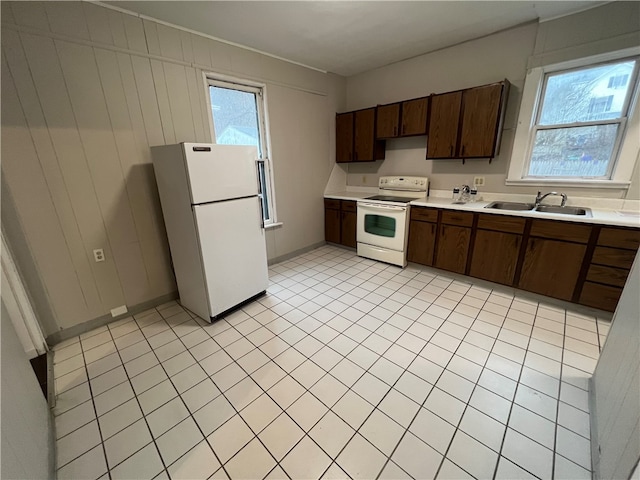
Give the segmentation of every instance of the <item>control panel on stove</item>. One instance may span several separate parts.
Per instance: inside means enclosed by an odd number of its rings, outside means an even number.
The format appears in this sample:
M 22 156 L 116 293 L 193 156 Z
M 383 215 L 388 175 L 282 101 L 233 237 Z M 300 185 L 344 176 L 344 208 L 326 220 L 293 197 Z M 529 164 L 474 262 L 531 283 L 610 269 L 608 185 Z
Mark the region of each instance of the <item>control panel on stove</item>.
M 389 190 L 419 191 L 427 191 L 428 183 L 428 177 L 404 176 L 382 176 L 379 180 L 379 188 Z

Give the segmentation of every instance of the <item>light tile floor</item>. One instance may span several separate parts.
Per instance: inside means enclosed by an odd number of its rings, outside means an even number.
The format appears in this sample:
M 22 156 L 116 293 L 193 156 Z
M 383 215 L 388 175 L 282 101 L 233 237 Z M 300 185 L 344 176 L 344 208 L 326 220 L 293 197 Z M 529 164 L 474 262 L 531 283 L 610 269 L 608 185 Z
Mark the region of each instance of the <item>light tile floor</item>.
M 203 322 L 174 302 L 113 323 L 64 342 L 54 348 L 58 478 L 183 478 L 309 478 L 570 479 L 590 479 L 588 384 L 609 326 L 609 319 L 585 314 L 589 310 L 557 308 L 551 301 L 540 303 L 507 288 L 412 265 L 404 270 L 355 256 L 353 251 L 327 245 L 270 268 L 269 294 L 211 325 Z

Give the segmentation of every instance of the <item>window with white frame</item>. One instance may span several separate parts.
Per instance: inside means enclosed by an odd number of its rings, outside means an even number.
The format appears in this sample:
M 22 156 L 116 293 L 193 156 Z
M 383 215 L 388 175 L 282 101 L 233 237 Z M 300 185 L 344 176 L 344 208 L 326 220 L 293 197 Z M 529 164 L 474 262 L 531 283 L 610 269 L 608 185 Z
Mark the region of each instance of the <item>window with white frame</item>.
M 637 96 L 639 57 L 627 57 L 612 60 L 576 62 L 534 69 L 528 76 L 523 95 L 521 110 L 507 183 L 550 183 L 585 184 L 624 183 L 624 175 L 615 174 L 624 144 L 628 136 L 637 137 L 629 128 L 630 118 Z M 626 152 L 629 160 L 634 162 L 637 154 Z M 632 149 L 637 140 L 632 139 L 626 149 Z M 628 164 L 621 170 L 630 171 Z
M 272 167 L 269 152 L 264 89 L 264 85 L 253 84 L 232 80 L 207 77 L 208 94 L 211 110 L 213 128 L 212 133 L 214 143 L 229 145 L 249 145 L 256 146 L 258 151 L 257 171 L 263 216 L 265 226 L 276 224 L 275 200 L 273 192 Z

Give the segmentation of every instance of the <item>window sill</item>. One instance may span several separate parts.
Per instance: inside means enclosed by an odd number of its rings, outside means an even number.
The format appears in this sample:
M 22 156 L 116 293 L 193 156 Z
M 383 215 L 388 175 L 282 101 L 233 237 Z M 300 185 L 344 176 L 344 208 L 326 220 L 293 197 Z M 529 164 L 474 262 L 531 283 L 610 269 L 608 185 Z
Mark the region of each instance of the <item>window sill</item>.
M 265 224 L 264 227 L 265 230 L 268 230 L 282 226 L 283 226 L 283 222 L 274 222 L 276 223 Z
M 578 179 L 574 180 L 562 179 L 507 179 L 504 185 L 521 186 L 555 186 L 562 187 L 585 188 L 625 189 L 625 190 L 629 188 L 631 182 L 616 181 L 608 180 L 596 180 Z

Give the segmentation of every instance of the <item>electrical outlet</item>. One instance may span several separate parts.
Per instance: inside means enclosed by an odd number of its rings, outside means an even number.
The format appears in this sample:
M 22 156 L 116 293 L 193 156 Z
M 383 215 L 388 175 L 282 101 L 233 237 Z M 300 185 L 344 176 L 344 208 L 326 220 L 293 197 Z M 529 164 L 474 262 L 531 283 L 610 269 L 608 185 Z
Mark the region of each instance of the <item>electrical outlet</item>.
M 367 183 L 367 178 L 364 174 L 362 177 L 362 183 L 365 184 Z
M 484 186 L 485 184 L 485 177 L 474 177 L 473 185 L 476 186 Z
M 94 251 L 93 249 L 94 259 L 96 263 L 105 261 L 105 258 L 103 249 L 95 249 Z

